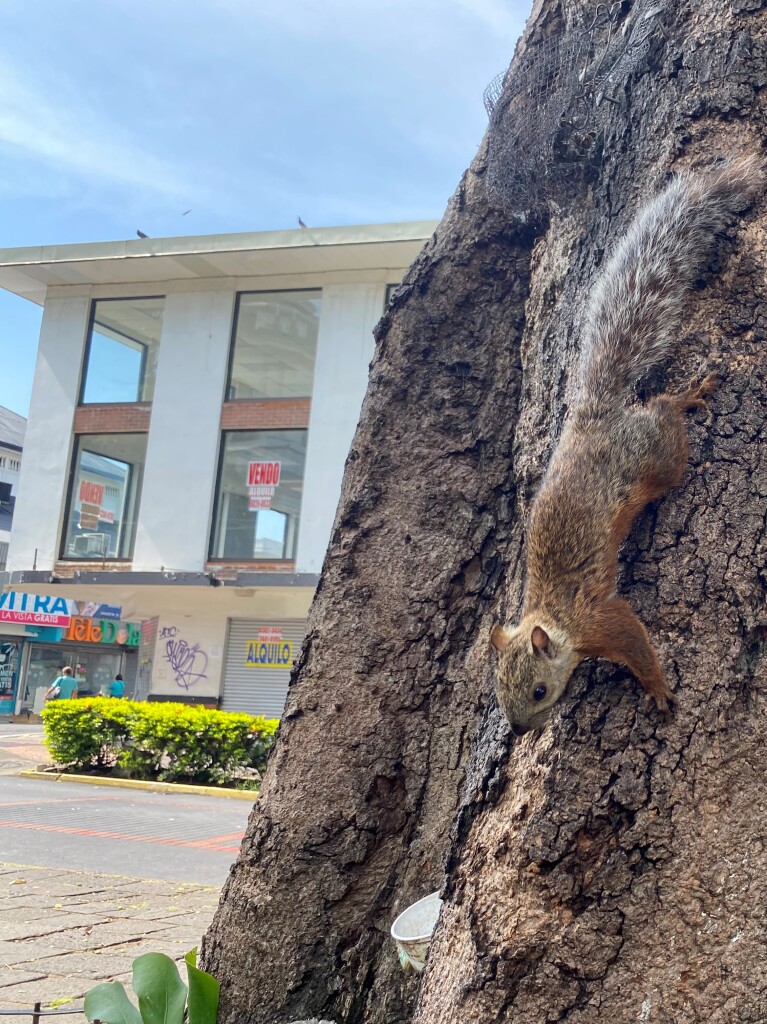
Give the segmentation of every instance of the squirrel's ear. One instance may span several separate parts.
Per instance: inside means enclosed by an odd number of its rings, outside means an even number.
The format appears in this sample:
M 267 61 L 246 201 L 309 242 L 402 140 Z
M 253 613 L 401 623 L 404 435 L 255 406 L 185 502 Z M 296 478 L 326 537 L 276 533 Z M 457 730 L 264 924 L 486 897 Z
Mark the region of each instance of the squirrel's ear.
M 493 647 L 500 653 L 508 646 L 511 638 L 509 631 L 500 625 L 496 625 L 491 629 L 490 636 L 490 640 Z
M 537 626 L 532 630 L 531 639 L 534 653 L 539 656 L 553 657 L 554 653 L 550 637 L 542 627 Z

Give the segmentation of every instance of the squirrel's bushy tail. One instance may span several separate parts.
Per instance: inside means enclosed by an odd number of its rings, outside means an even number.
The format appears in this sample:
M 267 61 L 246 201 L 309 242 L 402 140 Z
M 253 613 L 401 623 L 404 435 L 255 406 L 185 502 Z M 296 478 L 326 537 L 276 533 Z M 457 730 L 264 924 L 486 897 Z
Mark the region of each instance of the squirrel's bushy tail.
M 746 207 L 765 187 L 765 161 L 758 155 L 747 155 L 734 159 L 713 171 L 680 175 L 661 193 L 642 208 L 600 274 L 588 302 L 583 352 L 584 399 L 596 410 L 626 401 L 626 392 L 649 369 L 664 358 L 680 327 L 685 293 L 710 254 L 717 235 L 737 212 Z

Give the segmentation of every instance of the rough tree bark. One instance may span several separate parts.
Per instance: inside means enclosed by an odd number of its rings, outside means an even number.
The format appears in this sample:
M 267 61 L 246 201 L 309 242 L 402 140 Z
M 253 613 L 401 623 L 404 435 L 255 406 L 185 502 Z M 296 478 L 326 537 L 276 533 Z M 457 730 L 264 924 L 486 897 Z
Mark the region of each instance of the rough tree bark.
M 444 860 L 471 744 L 486 698 L 465 674 L 465 656 L 495 602 L 505 565 L 503 553 L 513 528 L 514 488 L 509 483 L 513 423 L 521 377 L 518 359 L 534 231 L 487 204 L 480 163 L 465 176 L 436 234 L 407 275 L 379 327 L 370 384 L 349 458 L 333 535 L 309 621 L 307 637 L 258 804 L 203 949 L 204 963 L 222 982 L 222 1023 L 270 1024 L 315 1016 L 335 1021 L 397 1024 L 410 1019 L 417 980 L 403 974 L 388 934 L 392 919 L 409 903 L 442 885 Z
M 767 461 L 765 454 L 765 201 L 733 228 L 701 291 L 691 297 L 689 325 L 666 379 L 673 387 L 717 364 L 726 374 L 709 424 L 691 424 L 691 464 L 682 486 L 642 517 L 625 548 L 621 589 L 642 613 L 678 699 L 677 711 L 666 721 L 639 696 L 637 683 L 617 668 L 589 668 L 579 674 L 571 698 L 541 734 L 518 740 L 492 788 L 483 781 L 482 763 L 492 765 L 506 744 L 489 720 L 477 745 L 477 769 L 457 821 L 448 870 L 449 897 L 432 947 L 415 1020 L 419 1024 L 488 1024 L 508 1020 L 520 1024 L 657 1021 L 666 1024 L 767 1021 L 767 849 L 765 845 L 767 685 L 765 588 Z M 528 317 L 522 345 L 524 383 L 513 451 L 516 476 L 537 478 L 544 465 L 550 421 L 561 419 L 560 376 L 575 366 L 579 304 L 603 250 L 621 233 L 638 203 L 657 189 L 666 170 L 764 145 L 767 22 L 762 2 L 677 2 L 663 16 L 665 32 L 608 116 L 599 180 L 589 192 L 561 205 L 536 253 L 528 303 L 549 292 L 544 319 Z M 508 610 L 519 606 L 522 581 L 515 559 L 520 537 L 511 539 Z M 567 277 L 542 269 L 558 248 Z M 529 492 L 518 488 L 520 525 L 529 511 Z M 578 240 L 569 254 L 562 246 L 562 235 Z
M 499 609 L 515 614 L 521 598 L 524 527 L 532 496 L 573 395 L 581 304 L 605 251 L 672 168 L 762 145 L 767 21 L 761 0 L 676 0 L 662 13 L 663 30 L 620 85 L 604 121 L 601 160 L 591 177 L 578 176 L 549 203 L 549 215 L 519 220 L 486 199 L 484 146 L 378 330 L 376 356 L 308 635 L 260 802 L 204 947 L 205 966 L 222 980 L 222 1022 L 277 1024 L 314 1016 L 345 1024 L 398 1024 L 411 1019 L 416 981 L 401 974 L 386 933 L 398 910 L 447 880 L 446 899 L 415 1013 L 417 1024 L 568 1021 L 762 1021 L 767 1018 L 767 852 L 760 822 L 767 802 L 762 736 L 767 719 L 765 524 L 765 370 L 764 205 L 735 227 L 690 304 L 690 323 L 665 379 L 672 387 L 717 364 L 726 372 L 709 425 L 691 423 L 691 466 L 681 487 L 642 517 L 625 548 L 621 587 L 644 619 L 680 703 L 668 721 L 647 706 L 634 680 L 615 667 L 585 667 L 543 733 L 512 743 L 491 695 L 487 628 Z M 586 19 L 585 0 L 537 0 L 520 52 Z

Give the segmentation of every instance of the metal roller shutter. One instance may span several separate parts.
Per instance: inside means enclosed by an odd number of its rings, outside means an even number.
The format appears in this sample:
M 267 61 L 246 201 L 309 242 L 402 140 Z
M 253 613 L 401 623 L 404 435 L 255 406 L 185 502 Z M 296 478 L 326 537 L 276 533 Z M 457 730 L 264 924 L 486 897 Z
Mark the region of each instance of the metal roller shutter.
M 231 619 L 229 625 L 221 703 L 222 710 L 243 712 L 274 718 L 282 717 L 292 661 L 298 658 L 305 633 L 305 622 L 301 620 L 267 621 Z

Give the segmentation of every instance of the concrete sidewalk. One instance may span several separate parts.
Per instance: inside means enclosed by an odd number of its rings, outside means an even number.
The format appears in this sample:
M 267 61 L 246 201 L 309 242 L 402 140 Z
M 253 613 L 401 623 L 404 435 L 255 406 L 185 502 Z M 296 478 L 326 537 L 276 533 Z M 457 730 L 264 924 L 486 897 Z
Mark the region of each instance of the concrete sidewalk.
M 41 764 L 51 764 L 51 759 L 43 740 L 43 729 L 42 725 L 14 724 L 4 722 L 0 724 L 0 775 L 18 774 L 21 770 L 34 768 Z
M 99 981 L 121 980 L 129 988 L 133 959 L 145 952 L 159 951 L 181 961 L 188 950 L 198 946 L 218 904 L 218 887 L 137 879 L 113 875 L 0 863 L 0 1022 L 17 1020 L 2 1011 L 31 1008 L 36 1000 L 46 1005 L 64 1000 L 81 1007 L 84 994 Z M 185 968 L 180 965 L 181 977 L 186 979 Z

